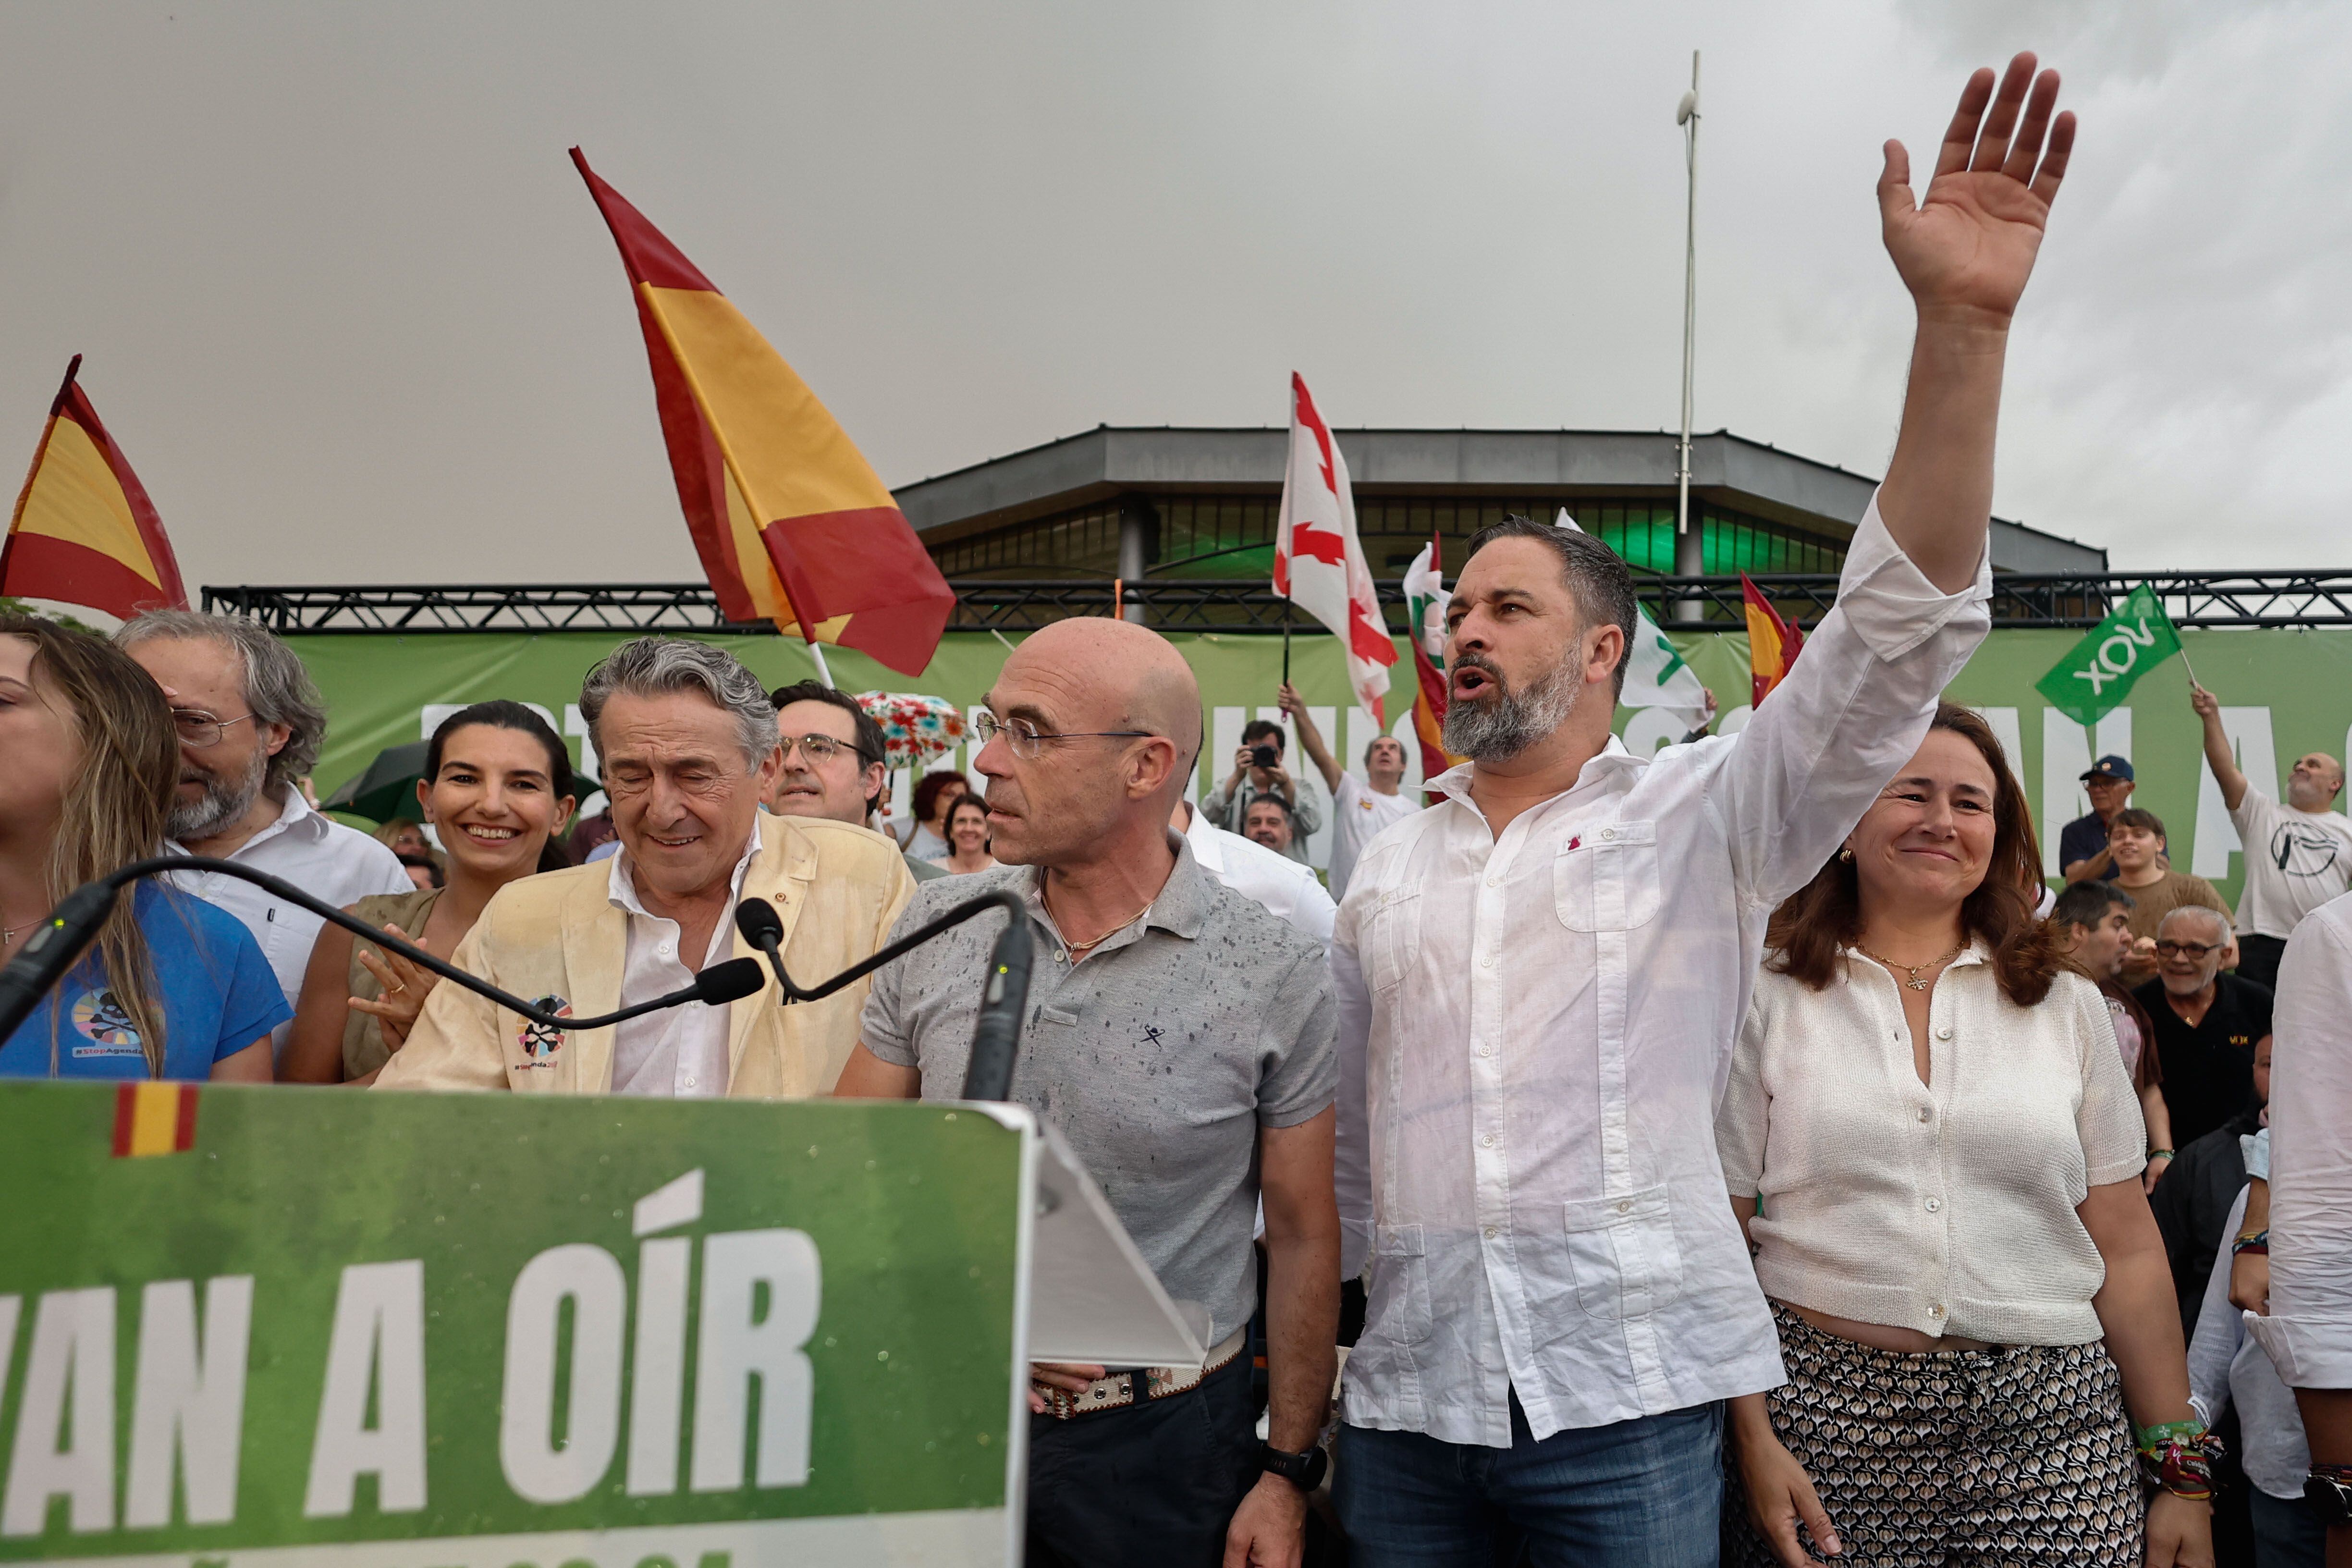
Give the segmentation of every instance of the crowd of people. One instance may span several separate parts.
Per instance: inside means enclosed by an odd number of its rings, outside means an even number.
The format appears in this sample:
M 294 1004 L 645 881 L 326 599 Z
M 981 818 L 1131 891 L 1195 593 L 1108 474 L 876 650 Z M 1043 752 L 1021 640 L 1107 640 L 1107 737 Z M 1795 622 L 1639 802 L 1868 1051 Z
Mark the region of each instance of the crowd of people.
M 1204 713 L 1193 673 L 1166 639 L 1114 618 L 1055 622 L 1013 649 L 976 720 L 971 770 L 922 777 L 904 834 L 884 831 L 885 736 L 858 700 L 814 680 L 768 691 L 731 654 L 685 637 L 628 641 L 588 670 L 579 695 L 609 805 L 582 818 L 565 742 L 520 703 L 476 702 L 434 730 L 413 816 L 371 837 L 321 815 L 303 793 L 326 716 L 297 657 L 253 622 L 174 611 L 137 617 L 109 641 L 32 619 L 0 619 L 1 956 L 73 885 L 162 848 L 265 869 L 544 1008 L 596 1016 L 670 993 L 739 950 L 738 902 L 772 903 L 795 973 L 831 974 L 980 890 L 1017 893 L 1038 948 L 1012 1092 L 1065 1132 L 1160 1282 L 1210 1324 L 1200 1367 L 1031 1367 L 1026 1552 L 1034 1563 L 1615 1564 L 2029 1563 L 2304 1568 L 2352 1554 L 2351 1379 L 2352 840 L 2337 758 L 2300 758 L 2283 802 L 2250 786 L 2201 689 L 2208 763 L 2248 851 L 2239 909 L 2172 865 L 2121 756 L 2084 775 L 2093 812 L 2063 834 L 2055 904 L 2012 762 L 1985 721 L 1940 699 L 1989 627 L 1988 521 L 2002 353 L 2074 131 L 2024 56 L 1969 82 L 1922 207 L 1893 144 L 1881 193 L 1886 245 L 1919 312 L 1906 409 L 1889 472 L 1852 541 L 1839 601 L 1744 731 L 1634 757 L 1611 731 L 1638 614 L 1626 564 L 1593 537 L 1513 517 L 1474 539 L 1447 612 L 1446 749 L 1469 760 L 1412 792 L 1394 738 L 1344 767 L 1287 683 L 1276 694 L 1333 811 L 1328 888 L 1306 859 L 1321 815 L 1287 770 L 1285 727 L 1261 720 L 1197 805 Z M 583 1094 L 952 1099 L 961 1093 L 996 914 L 967 922 L 820 1002 L 696 1004 L 580 1033 L 544 1027 L 247 883 L 201 869 L 140 885 L 43 1008 L 0 1046 L 0 1073 Z

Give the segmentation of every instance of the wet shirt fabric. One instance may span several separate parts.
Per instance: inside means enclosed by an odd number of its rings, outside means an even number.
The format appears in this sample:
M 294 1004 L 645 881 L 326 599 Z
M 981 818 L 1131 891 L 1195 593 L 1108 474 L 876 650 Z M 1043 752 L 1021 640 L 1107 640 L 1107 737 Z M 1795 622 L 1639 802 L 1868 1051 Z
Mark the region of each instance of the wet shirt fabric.
M 1027 903 L 1036 951 L 1011 1095 L 1062 1131 L 1171 1298 L 1202 1303 L 1213 1316 L 1212 1344 L 1243 1326 L 1256 1303 L 1252 1228 L 1258 1191 L 1258 1132 L 1303 1124 L 1332 1103 L 1337 1080 L 1328 979 L 1322 946 L 1202 871 L 1184 841 L 1171 835 L 1178 862 L 1150 909 L 1075 964 L 1038 896 L 1034 868 L 1006 866 L 918 889 L 892 935 L 898 937 L 972 897 L 1010 887 Z M 861 1042 L 880 1060 L 920 1070 L 923 1099 L 960 1099 L 990 950 L 1004 921 L 994 912 L 973 918 L 876 973 L 863 1017 Z
M 164 1021 L 164 1079 L 206 1080 L 214 1063 L 265 1038 L 292 1016 L 271 968 L 242 921 L 201 900 L 171 890 L 150 880 L 135 885 L 135 915 L 151 953 L 155 980 L 152 996 Z M 0 1048 L 0 1077 L 147 1079 L 152 1074 L 142 1039 L 109 988 L 95 950 L 82 958 Z

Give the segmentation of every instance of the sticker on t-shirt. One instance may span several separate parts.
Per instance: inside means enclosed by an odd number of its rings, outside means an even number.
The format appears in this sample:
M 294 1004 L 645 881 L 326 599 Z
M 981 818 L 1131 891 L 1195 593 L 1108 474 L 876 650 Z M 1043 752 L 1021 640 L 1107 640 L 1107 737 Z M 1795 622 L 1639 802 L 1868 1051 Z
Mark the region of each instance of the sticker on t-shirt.
M 2284 875 L 2305 878 L 2325 875 L 2336 864 L 2341 846 L 2335 835 L 2290 821 L 2282 824 L 2273 833 L 2269 848 L 2271 863 Z
M 70 1015 L 73 1027 L 82 1039 L 69 1048 L 74 1059 L 98 1059 L 142 1057 L 143 1049 L 135 1024 L 110 990 L 84 991 L 72 1005 Z
M 518 1032 L 518 1040 L 527 1058 L 522 1066 L 529 1068 L 553 1068 L 554 1059 L 563 1042 L 567 1031 L 524 1018 Z M 548 994 L 535 999 L 532 1005 L 536 1009 L 560 1016 L 570 1016 L 572 1010 L 569 1002 L 559 995 Z

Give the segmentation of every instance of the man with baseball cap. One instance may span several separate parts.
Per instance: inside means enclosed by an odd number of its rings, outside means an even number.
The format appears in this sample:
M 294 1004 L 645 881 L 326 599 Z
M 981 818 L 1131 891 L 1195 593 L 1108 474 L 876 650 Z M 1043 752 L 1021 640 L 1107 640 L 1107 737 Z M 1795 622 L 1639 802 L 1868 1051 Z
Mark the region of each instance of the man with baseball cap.
M 2103 756 L 2080 777 L 2093 809 L 2090 813 L 2065 825 L 2061 833 L 2060 859 L 2066 883 L 2110 879 L 2115 868 L 2107 847 L 2109 826 L 2117 813 L 2125 808 L 2135 787 L 2133 766 L 2126 758 L 2112 754 Z

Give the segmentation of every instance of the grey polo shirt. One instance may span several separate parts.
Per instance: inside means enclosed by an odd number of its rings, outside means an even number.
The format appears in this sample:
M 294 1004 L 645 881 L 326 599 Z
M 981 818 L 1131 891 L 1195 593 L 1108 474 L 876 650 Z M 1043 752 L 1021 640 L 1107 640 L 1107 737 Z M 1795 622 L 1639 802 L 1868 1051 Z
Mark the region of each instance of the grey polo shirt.
M 893 939 L 976 894 L 1010 886 L 1024 896 L 1037 948 L 1012 1096 L 1062 1130 L 1171 1298 L 1202 1302 L 1213 1314 L 1213 1343 L 1243 1326 L 1256 1303 L 1251 1240 L 1258 1190 L 1257 1131 L 1302 1124 L 1335 1101 L 1335 1018 L 1323 947 L 1203 873 L 1181 839 L 1171 837 L 1179 860 L 1148 912 L 1075 965 L 1039 900 L 1033 868 L 1007 866 L 919 887 L 901 916 Z M 924 1099 L 960 1097 L 989 952 L 1003 922 L 993 912 L 976 917 L 877 972 L 863 1016 L 861 1040 L 879 1060 L 920 1069 Z

